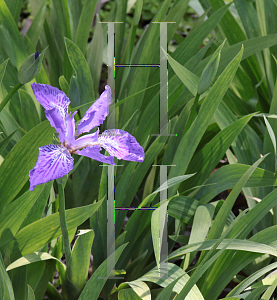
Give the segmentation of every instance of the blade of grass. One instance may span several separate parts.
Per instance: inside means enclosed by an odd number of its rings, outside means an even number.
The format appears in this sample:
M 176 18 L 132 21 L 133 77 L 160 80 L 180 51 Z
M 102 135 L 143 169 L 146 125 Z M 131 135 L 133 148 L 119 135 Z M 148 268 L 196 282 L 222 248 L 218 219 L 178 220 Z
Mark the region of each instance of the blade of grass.
M 239 194 L 247 181 L 259 164 L 263 161 L 266 156 L 262 156 L 256 163 L 251 166 L 241 178 L 231 192 L 221 207 L 214 221 L 208 234 L 207 239 L 216 239 L 220 237 L 222 233 L 227 220 L 229 214 Z
M 173 160 L 173 164 L 177 164 L 175 168 L 171 168 L 169 175 L 169 178 L 175 177 L 179 174 L 184 174 L 201 138 L 203 135 L 215 111 L 221 100 L 228 88 L 234 76 L 240 62 L 243 51 L 243 47 L 241 50 L 220 76 L 209 92 L 202 104 L 199 112 L 197 117 L 187 132 L 182 139 L 177 149 Z M 177 186 L 170 191 L 169 198 L 177 191 Z M 185 157 L 183 154 L 183 149 L 187 149 Z M 187 147 L 188 144 L 191 147 Z
M 97 2 L 97 0 L 86 0 L 83 5 L 82 11 L 80 17 L 78 24 L 76 35 L 76 39 L 75 42 L 76 44 L 83 54 L 85 54 L 85 52 L 89 35 L 90 30 L 91 28 L 94 15 Z

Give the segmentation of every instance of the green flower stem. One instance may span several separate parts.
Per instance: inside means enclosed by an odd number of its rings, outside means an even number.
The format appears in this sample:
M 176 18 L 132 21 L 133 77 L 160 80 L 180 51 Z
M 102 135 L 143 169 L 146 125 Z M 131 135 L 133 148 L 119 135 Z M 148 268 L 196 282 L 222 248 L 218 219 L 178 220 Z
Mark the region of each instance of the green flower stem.
M 0 113 L 9 101 L 19 88 L 23 86 L 23 84 L 19 83 L 8 93 L 8 94 L 3 100 L 0 104 Z
M 64 247 L 65 253 L 66 261 L 67 265 L 70 259 L 71 255 L 70 243 L 67 227 L 65 209 L 65 201 L 63 184 L 59 184 L 58 182 L 59 205 L 59 210 L 60 222 L 62 233 Z

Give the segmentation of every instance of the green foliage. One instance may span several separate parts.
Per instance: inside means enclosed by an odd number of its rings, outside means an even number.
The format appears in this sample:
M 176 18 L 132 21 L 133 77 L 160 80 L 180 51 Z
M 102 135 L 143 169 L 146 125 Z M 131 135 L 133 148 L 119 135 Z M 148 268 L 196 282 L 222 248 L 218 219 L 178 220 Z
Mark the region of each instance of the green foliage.
M 275 1 L 267 0 L 246 1 L 236 0 L 227 5 L 223 0 L 165 0 L 139 0 L 109 1 L 100 8 L 100 1 L 80 0 L 17 1 L 0 0 L 0 271 L 0 298 L 18 300 L 65 299 L 148 299 L 265 299 L 276 298 L 276 264 L 277 186 L 276 167 L 277 99 L 276 69 L 277 45 L 277 7 Z M 135 207 L 139 210 L 115 210 L 115 252 L 107 259 L 107 205 L 107 168 L 99 165 L 97 161 L 72 154 L 75 161 L 74 168 L 59 184 L 51 182 L 37 186 L 33 192 L 29 191 L 29 171 L 35 166 L 40 146 L 56 143 L 53 129 L 45 119 L 44 111 L 34 97 L 30 82 L 49 84 L 62 90 L 70 99 L 70 112 L 78 110 L 77 123 L 103 90 L 107 80 L 107 25 L 103 21 L 124 22 L 115 25 L 115 64 L 160 64 L 160 25 L 153 22 L 172 21 L 167 26 L 168 49 L 162 49 L 168 58 L 168 136 L 159 135 L 159 110 L 160 76 L 158 67 L 117 67 L 108 70 L 115 79 L 115 102 L 113 106 L 116 126 L 131 133 L 143 147 L 146 156 L 143 163 L 119 161 L 114 169 L 115 195 L 115 208 Z M 168 236 L 168 261 L 160 261 L 160 239 L 164 232 Z M 160 168 L 156 165 L 167 165 L 168 181 L 160 183 Z M 167 199 L 161 204 L 158 195 L 167 192 Z M 107 122 L 103 122 L 101 133 L 107 128 Z M 228 295 L 222 293 L 226 287 L 231 290 Z M 63 210 L 64 214 L 61 224 L 59 215 Z M 166 219 L 167 233 L 162 229 Z M 198 13 L 197 22 L 192 23 Z M 81 232 L 75 237 L 77 228 Z M 66 252 L 66 261 L 62 256 Z
M 200 78 L 200 81 L 199 81 L 197 93 L 200 95 L 202 94 L 210 87 L 214 80 L 217 72 L 218 71 L 218 67 L 220 60 L 220 53 L 225 43 L 225 40 L 218 48 L 213 55 L 207 65 L 204 69 Z

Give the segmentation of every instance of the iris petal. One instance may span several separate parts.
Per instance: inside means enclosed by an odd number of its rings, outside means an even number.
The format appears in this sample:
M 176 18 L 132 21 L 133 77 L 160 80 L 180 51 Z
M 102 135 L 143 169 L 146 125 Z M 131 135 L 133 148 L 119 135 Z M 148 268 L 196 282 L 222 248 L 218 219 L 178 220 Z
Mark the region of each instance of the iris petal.
M 94 133 L 85 135 L 81 137 L 74 141 L 71 148 L 73 149 L 71 150 L 75 150 L 79 149 L 84 148 L 90 145 L 91 147 L 93 143 L 97 143 L 98 141 L 99 127 L 98 130 Z
M 59 138 L 61 143 L 62 143 L 65 141 L 65 137 L 67 130 L 66 125 L 64 119 L 57 108 L 52 108 L 54 109 L 46 110 L 45 109 L 45 114 L 46 118 L 50 121 L 51 126 L 54 127 L 59 134 Z
M 62 177 L 70 172 L 73 168 L 74 160 L 66 148 L 62 146 L 58 145 L 54 145 L 50 144 L 39 148 L 39 154 L 38 159 L 34 168 L 29 172 L 30 182 L 30 189 L 31 191 L 38 185 Z
M 112 129 L 104 131 L 99 137 L 98 141 L 101 147 L 102 147 L 108 151 L 110 155 L 117 157 L 119 159 L 142 162 L 144 159 L 144 151 L 143 149 L 132 135 L 122 130 L 118 129 Z
M 66 129 L 66 133 L 65 137 L 66 143 L 69 148 L 71 148 L 75 142 L 75 122 L 74 117 L 77 112 L 76 110 L 72 115 L 71 117 L 70 114 L 66 115 L 65 119 Z
M 106 84 L 105 90 L 100 96 L 98 100 L 95 101 L 92 105 L 87 111 L 79 124 L 77 129 L 79 134 L 86 132 L 89 132 L 92 128 L 100 126 L 108 115 L 108 110 L 109 106 L 111 103 L 111 91 L 110 87 Z
M 77 150 L 76 153 L 80 155 L 86 156 L 92 159 L 105 163 L 115 165 L 115 163 L 113 163 L 113 156 L 106 156 L 100 153 L 101 149 L 102 148 L 98 145 L 93 145 L 95 146 L 89 146 L 81 150 Z
M 33 90 L 35 96 L 38 102 L 47 110 L 54 109 L 52 108 L 57 108 L 63 118 L 67 115 L 70 102 L 69 98 L 61 91 L 58 88 L 50 86 L 46 84 L 38 84 L 32 83 L 31 86 Z

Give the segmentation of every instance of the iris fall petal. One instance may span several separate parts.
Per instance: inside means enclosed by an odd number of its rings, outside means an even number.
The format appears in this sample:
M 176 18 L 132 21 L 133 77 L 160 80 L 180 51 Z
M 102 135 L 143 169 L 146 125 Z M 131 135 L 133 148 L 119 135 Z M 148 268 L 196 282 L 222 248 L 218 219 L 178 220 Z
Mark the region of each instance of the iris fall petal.
M 143 149 L 132 135 L 122 130 L 118 129 L 105 130 L 99 137 L 98 141 L 101 147 L 102 147 L 108 151 L 110 155 L 117 157 L 119 159 L 142 162 L 144 159 L 144 151 Z
M 54 145 L 50 144 L 39 148 L 39 154 L 38 159 L 34 168 L 29 172 L 30 182 L 30 189 L 31 191 L 38 185 L 62 177 L 70 172 L 73 168 L 74 160 L 71 156 L 69 152 L 65 147 L 58 145 Z

